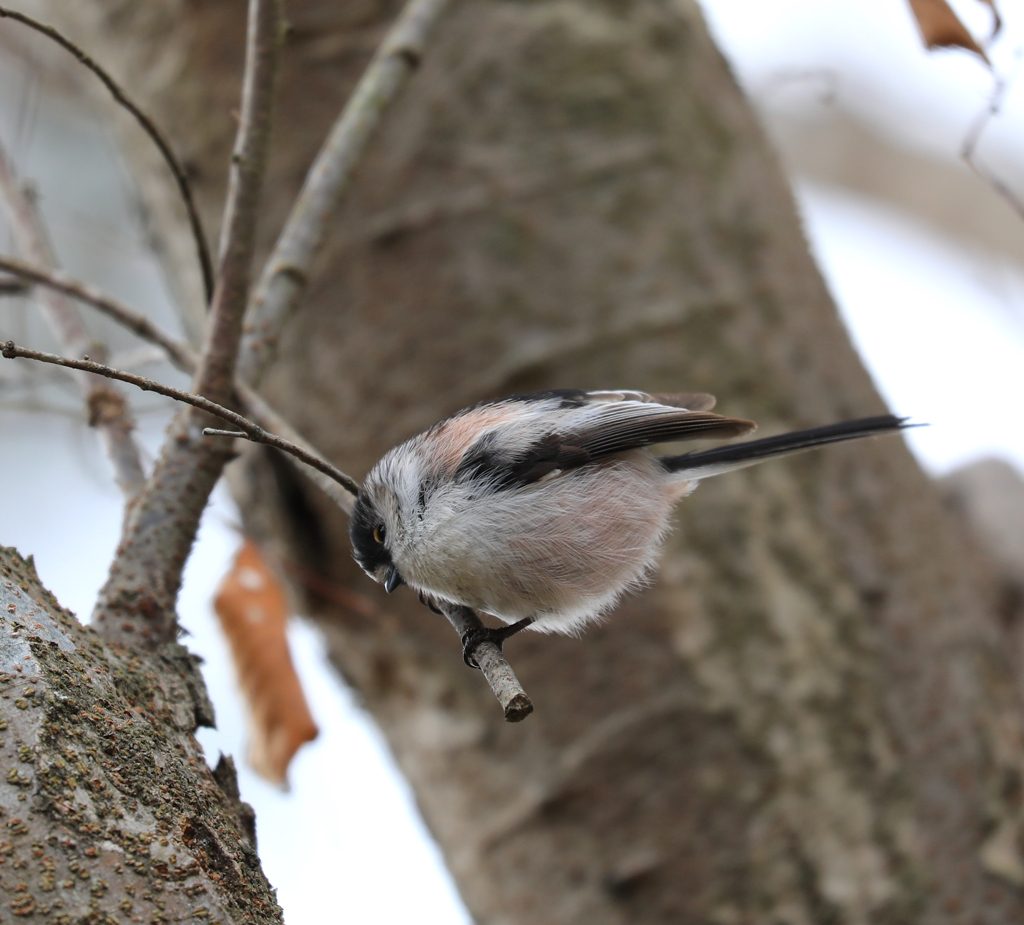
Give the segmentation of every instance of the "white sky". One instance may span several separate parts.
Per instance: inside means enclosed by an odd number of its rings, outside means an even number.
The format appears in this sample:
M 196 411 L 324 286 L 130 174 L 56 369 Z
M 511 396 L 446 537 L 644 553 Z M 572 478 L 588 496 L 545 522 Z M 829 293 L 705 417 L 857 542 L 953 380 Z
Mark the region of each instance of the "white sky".
M 992 74 L 972 55 L 958 50 L 924 51 L 906 0 L 773 0 L 769 3 L 752 0 L 699 0 L 711 28 L 743 83 L 752 88 L 781 75 L 830 72 L 843 103 L 910 142 L 932 152 L 956 157 L 966 130 L 988 102 L 993 86 Z M 988 52 L 997 72 L 1012 83 L 1004 102 L 1004 118 L 994 121 L 986 132 L 985 150 L 1005 148 L 1019 156 L 1024 150 L 1024 89 L 1019 78 L 1024 27 L 1020 0 L 996 0 L 1004 17 L 1004 30 Z M 986 6 L 976 0 L 950 0 L 950 4 L 978 38 L 988 35 L 992 23 Z
M 933 425 L 913 432 L 909 441 L 926 468 L 937 473 L 988 452 L 1013 460 L 1024 470 L 1021 381 L 1024 364 L 1024 279 L 1020 270 L 979 254 L 964 253 L 902 216 L 824 188 L 803 185 L 797 189 L 813 245 L 861 353 L 894 410 Z M 324 662 L 321 644 L 313 631 L 297 623 L 292 635 L 294 655 L 323 734 L 301 752 L 292 769 L 292 792 L 283 795 L 241 767 L 242 795 L 257 808 L 261 856 L 291 925 L 337 921 L 466 923 L 470 921 L 378 733 Z M 966 54 L 924 55 L 904 4 L 895 0 L 775 0 L 709 0 L 703 4 L 740 77 L 751 87 L 784 72 L 831 70 L 846 104 L 931 151 L 957 152 L 963 133 L 991 91 L 991 77 Z M 117 540 L 121 503 L 92 437 L 70 418 L 0 411 L 0 469 L 5 484 L 21 486 L 0 505 L 0 542 L 35 555 L 41 576 L 62 602 L 84 617 L 89 612 Z M 244 755 L 244 718 L 209 602 L 235 548 L 230 506 L 222 495 L 208 512 L 187 574 L 180 610 L 193 649 L 207 659 L 207 675 L 221 727 L 200 737 L 214 762 L 218 750 Z M 2 137 L 40 173 L 49 217 L 62 254 L 97 239 L 93 216 L 111 193 L 93 183 L 90 197 L 62 171 L 46 172 L 44 122 L 31 112 L 0 114 Z M 124 271 L 123 243 L 67 260 L 71 269 L 137 303 L 158 304 L 162 288 L 155 269 Z M 1019 158 L 1024 148 L 1024 103 L 1018 87 L 1008 95 L 1007 115 L 992 125 L 985 149 Z M 1007 36 L 992 55 L 1005 73 L 1012 73 L 1021 36 L 1019 5 L 1006 3 Z M 954 4 L 982 31 L 986 22 L 983 4 L 967 0 Z M 144 437 L 155 453 L 163 415 L 144 417 Z M 99 231 L 121 241 L 121 219 L 108 219 Z M 0 302 L 0 333 L 6 329 Z

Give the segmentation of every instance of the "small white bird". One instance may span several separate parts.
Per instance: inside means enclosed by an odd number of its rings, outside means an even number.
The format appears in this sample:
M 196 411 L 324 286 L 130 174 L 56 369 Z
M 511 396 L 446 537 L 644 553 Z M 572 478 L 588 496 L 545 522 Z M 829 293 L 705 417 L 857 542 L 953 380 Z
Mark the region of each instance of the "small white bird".
M 356 561 L 390 593 L 403 583 L 420 592 L 421 600 L 459 604 L 497 616 L 508 626 L 463 640 L 466 661 L 484 637 L 498 644 L 522 628 L 573 635 L 610 608 L 624 591 L 642 582 L 654 563 L 675 503 L 691 492 L 699 480 L 776 457 L 832 443 L 901 430 L 907 420 L 889 415 L 850 421 L 677 456 L 654 456 L 648 445 L 698 438 L 738 437 L 755 430 L 755 423 L 709 413 L 716 399 L 703 393 L 653 396 L 633 391 L 552 390 L 484 402 L 453 415 L 388 452 L 371 470 L 360 490 L 351 519 L 350 534 Z

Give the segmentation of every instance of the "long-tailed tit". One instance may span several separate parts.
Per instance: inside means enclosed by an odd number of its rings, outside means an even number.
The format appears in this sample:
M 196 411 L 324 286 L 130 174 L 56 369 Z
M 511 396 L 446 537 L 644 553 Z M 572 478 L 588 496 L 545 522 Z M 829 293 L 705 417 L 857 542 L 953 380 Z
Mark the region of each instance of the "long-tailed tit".
M 866 418 L 675 456 L 655 456 L 647 446 L 690 439 L 739 437 L 756 429 L 753 422 L 710 413 L 715 398 L 701 393 L 653 396 L 633 391 L 556 390 L 526 394 L 478 404 L 448 418 L 386 453 L 364 480 L 351 517 L 350 534 L 356 561 L 390 593 L 405 583 L 420 593 L 421 599 L 461 604 L 496 616 L 508 625 L 486 637 L 498 643 L 523 628 L 574 635 L 610 608 L 624 591 L 641 582 L 653 566 L 675 503 L 691 492 L 700 480 L 775 457 L 832 443 L 901 430 L 906 419 L 890 416 Z M 464 640 L 467 663 L 481 637 Z

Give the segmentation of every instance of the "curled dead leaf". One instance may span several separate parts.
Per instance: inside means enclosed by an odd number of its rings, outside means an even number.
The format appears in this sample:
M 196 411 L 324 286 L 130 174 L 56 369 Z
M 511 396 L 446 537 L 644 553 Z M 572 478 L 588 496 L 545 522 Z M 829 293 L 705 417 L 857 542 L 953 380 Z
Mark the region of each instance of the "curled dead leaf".
M 301 745 L 317 737 L 318 729 L 310 712 L 291 659 L 286 633 L 289 612 L 284 594 L 276 578 L 267 566 L 258 548 L 247 539 L 218 590 L 214 604 L 233 656 L 240 686 L 249 707 L 251 724 L 249 762 L 262 777 L 285 786 L 290 762 Z
M 977 54 L 988 64 L 987 56 L 945 0 L 908 0 L 910 7 L 919 27 L 925 46 L 929 49 L 941 47 L 959 47 Z M 998 19 L 993 0 L 982 0 L 989 3 Z

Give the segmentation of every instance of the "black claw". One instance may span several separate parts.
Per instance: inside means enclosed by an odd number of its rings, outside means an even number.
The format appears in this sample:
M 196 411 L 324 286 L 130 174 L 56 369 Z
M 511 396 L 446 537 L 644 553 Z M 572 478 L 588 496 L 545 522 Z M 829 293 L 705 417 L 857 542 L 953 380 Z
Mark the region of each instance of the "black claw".
M 445 615 L 443 611 L 437 607 L 437 605 L 429 598 L 425 596 L 424 592 L 418 591 L 418 597 L 420 602 L 435 614 L 443 616 Z
M 502 652 L 503 644 L 506 639 L 524 629 L 533 622 L 534 617 L 529 617 L 512 624 L 496 630 L 485 626 L 473 627 L 462 636 L 464 662 L 471 668 L 479 669 L 479 666 L 473 658 L 473 653 L 480 644 L 486 642 L 491 642 Z
M 473 658 L 473 653 L 480 644 L 486 642 L 493 642 L 501 651 L 505 637 L 498 635 L 498 631 L 485 627 L 473 627 L 462 636 L 464 662 L 468 667 L 479 670 L 479 666 Z

